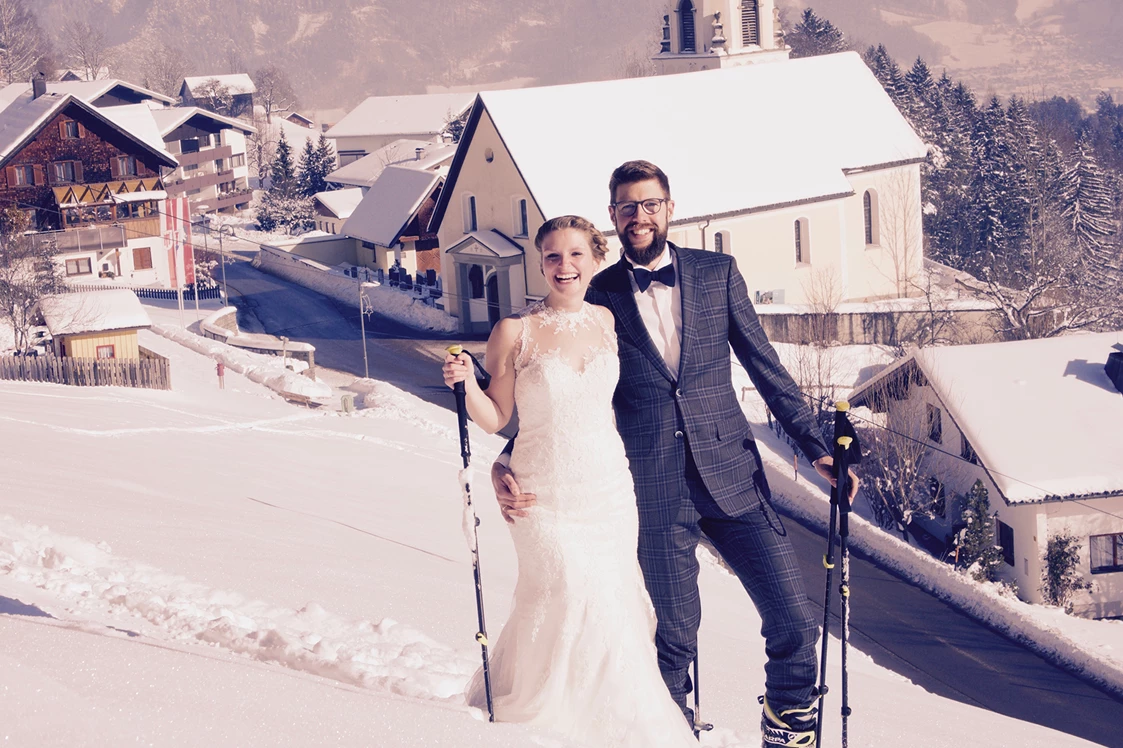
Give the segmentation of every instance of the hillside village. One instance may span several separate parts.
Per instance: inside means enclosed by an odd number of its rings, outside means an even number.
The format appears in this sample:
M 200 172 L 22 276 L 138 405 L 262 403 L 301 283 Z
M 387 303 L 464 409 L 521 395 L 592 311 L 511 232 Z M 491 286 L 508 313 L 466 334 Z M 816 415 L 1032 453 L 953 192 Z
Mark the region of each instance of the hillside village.
M 669 174 L 676 208 L 667 238 L 676 245 L 731 256 L 746 278 L 748 297 L 781 358 L 826 428 L 844 400 L 864 448 L 854 541 L 865 559 L 1084 680 L 1113 705 L 1123 693 L 1123 333 L 1123 214 L 1119 174 L 1123 107 L 1105 94 L 1072 143 L 1038 136 L 1062 118 L 1058 106 L 975 100 L 971 90 L 924 67 L 899 68 L 883 47 L 851 51 L 839 31 L 810 11 L 785 29 L 775 0 L 665 0 L 650 48 L 650 74 L 552 86 L 462 87 L 431 94 L 374 95 L 332 118 L 298 108 L 276 77 L 196 70 L 178 80 L 174 96 L 94 67 L 35 72 L 0 89 L 0 396 L 9 449 L 0 474 L 9 503 L 0 516 L 0 618 L 27 615 L 163 642 L 178 656 L 202 641 L 223 661 L 241 656 L 296 672 L 301 689 L 327 678 L 357 704 L 377 693 L 372 726 L 336 718 L 345 736 L 334 742 L 313 730 L 293 744 L 413 744 L 396 715 L 428 723 L 433 744 L 519 745 L 552 738 L 504 726 L 490 735 L 460 694 L 474 667 L 464 642 L 447 643 L 462 616 L 423 598 L 430 581 L 450 599 L 469 587 L 448 528 L 432 529 L 431 517 L 457 507 L 437 497 L 456 484 L 452 402 L 438 375 L 444 347 L 459 342 L 478 353 L 494 325 L 550 292 L 533 238 L 551 216 L 586 215 L 608 238 L 610 264 L 623 254 L 604 194 L 612 168 L 629 159 L 650 159 Z M 831 491 L 797 455 L 747 374 L 735 366 L 734 384 L 777 480 L 784 513 L 822 529 Z M 1101 733 L 963 705 L 924 700 L 950 722 L 914 745 L 971 744 L 954 726 L 974 723 L 995 744 L 1096 745 Z M 712 698 L 728 726 L 703 737 L 703 745 L 758 745 L 729 693 Z M 102 743 L 129 734 L 121 723 L 99 715 L 113 703 L 93 694 L 71 702 Z M 872 655 L 859 663 L 859 682 L 884 699 L 903 676 Z M 246 541 L 256 582 L 250 590 L 215 558 Z M 393 545 L 372 553 L 351 538 L 322 558 L 339 528 L 302 532 L 323 520 Z M 206 735 L 168 730 L 147 711 L 140 723 L 157 744 L 195 744 Z M 41 720 L 18 727 L 24 743 L 84 740 Z M 348 599 L 347 584 L 381 588 L 382 623 Z M 891 746 L 909 720 L 894 717 L 884 729 L 865 726 L 866 746 Z M 665 112 L 637 123 L 617 112 L 623 101 L 666 102 Z M 514 584 L 513 554 L 507 549 L 488 559 L 505 594 Z M 484 531 L 493 545 L 508 542 L 486 486 Z M 182 510 L 187 534 L 162 528 L 157 496 Z M 719 604 L 712 629 L 734 638 L 740 614 Z M 473 429 L 480 463 L 489 464 L 504 442 Z M 314 500 L 341 462 L 354 466 L 319 510 Z M 238 717 L 221 743 L 264 744 Z M 331 712 L 330 699 L 297 690 L 277 697 Z M 275 501 L 306 520 L 250 517 Z M 731 579 L 713 555 L 705 586 L 722 589 Z M 217 500 L 229 483 L 252 504 L 235 510 Z M 413 495 L 430 515 L 420 521 L 390 498 Z M 197 695 L 188 707 L 231 719 L 227 710 Z M 1032 202 L 1009 190 L 997 175 L 1017 173 Z M 373 582 L 357 562 L 409 578 Z M 268 537 L 295 544 L 290 556 L 269 549 Z M 103 506 L 81 522 L 69 516 L 79 506 Z M 752 662 L 722 665 L 723 681 Z M 191 671 L 199 694 L 209 676 Z M 115 528 L 135 511 L 137 527 Z

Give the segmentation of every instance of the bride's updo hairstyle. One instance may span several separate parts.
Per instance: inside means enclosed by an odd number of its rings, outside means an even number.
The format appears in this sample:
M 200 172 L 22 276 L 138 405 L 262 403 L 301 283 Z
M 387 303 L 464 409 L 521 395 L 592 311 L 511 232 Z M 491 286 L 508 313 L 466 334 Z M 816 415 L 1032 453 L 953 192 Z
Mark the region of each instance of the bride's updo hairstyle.
M 536 234 L 535 241 L 536 248 L 541 252 L 543 242 L 548 235 L 558 230 L 572 229 L 580 231 L 587 235 L 594 258 L 600 263 L 606 258 L 608 249 L 607 241 L 602 233 L 588 220 L 582 217 L 573 215 L 565 215 L 550 219 L 543 223 Z

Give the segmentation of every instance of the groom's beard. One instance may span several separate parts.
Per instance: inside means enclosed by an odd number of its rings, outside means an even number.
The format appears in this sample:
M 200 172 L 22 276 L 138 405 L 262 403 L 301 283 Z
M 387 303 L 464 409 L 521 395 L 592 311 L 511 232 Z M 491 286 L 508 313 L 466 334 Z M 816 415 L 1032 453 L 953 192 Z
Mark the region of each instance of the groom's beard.
M 667 238 L 667 230 L 657 225 L 652 225 L 652 240 L 646 248 L 637 248 L 632 245 L 627 230 L 619 234 L 625 256 L 636 266 L 647 266 L 661 255 L 665 249 Z

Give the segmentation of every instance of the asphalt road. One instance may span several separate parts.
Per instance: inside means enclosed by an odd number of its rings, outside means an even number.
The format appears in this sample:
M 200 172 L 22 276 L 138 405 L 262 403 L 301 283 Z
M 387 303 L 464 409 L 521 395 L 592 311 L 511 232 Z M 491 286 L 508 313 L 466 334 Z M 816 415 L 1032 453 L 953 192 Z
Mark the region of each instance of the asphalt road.
M 933 693 L 1067 733 L 1113 748 L 1123 748 L 1123 701 L 1102 691 L 893 574 L 854 554 L 851 566 L 851 643 L 878 663 L 906 677 Z M 261 323 L 258 330 L 315 344 L 317 364 L 362 376 L 364 368 L 357 308 L 349 308 L 312 291 L 253 269 L 245 261 L 226 266 L 231 301 L 247 314 L 243 324 Z M 446 341 L 417 339 L 416 334 L 394 321 L 375 316 L 367 322 L 369 374 L 447 408 L 452 404 L 438 372 Z M 809 597 L 821 613 L 824 593 L 823 536 L 791 519 L 784 518 L 805 574 Z M 830 655 L 835 663 L 839 654 L 836 648 Z M 482 343 L 469 344 L 475 350 L 482 349 Z M 838 708 L 837 692 L 830 702 Z M 918 729 L 923 729 L 923 718 L 918 716 Z

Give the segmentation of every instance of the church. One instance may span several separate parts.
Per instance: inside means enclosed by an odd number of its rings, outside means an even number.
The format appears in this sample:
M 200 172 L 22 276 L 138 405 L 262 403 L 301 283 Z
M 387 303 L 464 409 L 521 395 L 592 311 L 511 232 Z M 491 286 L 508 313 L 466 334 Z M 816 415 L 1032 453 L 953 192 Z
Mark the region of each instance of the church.
M 608 178 L 614 168 L 624 161 L 644 158 L 666 171 L 676 205 L 668 239 L 682 246 L 732 254 L 745 277 L 753 302 L 810 305 L 914 296 L 922 264 L 920 169 L 928 150 L 855 52 L 789 61 L 772 0 L 669 0 L 659 50 L 653 58 L 662 76 L 479 93 L 429 226 L 439 236 L 445 310 L 459 319 L 462 332 L 485 333 L 500 319 L 548 293 L 532 238 L 546 218 L 572 213 L 588 218 L 610 238 L 610 262 L 619 258 L 619 244 L 608 214 Z

